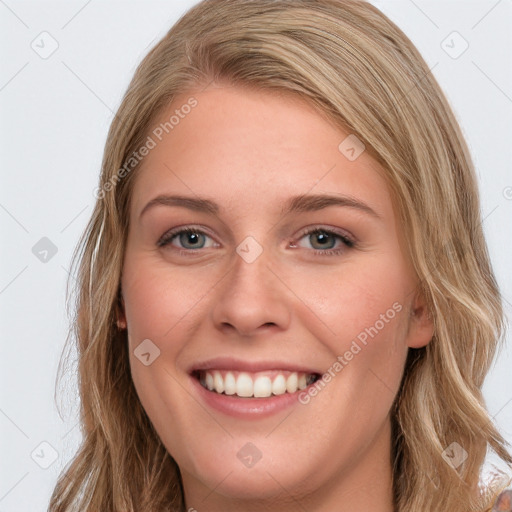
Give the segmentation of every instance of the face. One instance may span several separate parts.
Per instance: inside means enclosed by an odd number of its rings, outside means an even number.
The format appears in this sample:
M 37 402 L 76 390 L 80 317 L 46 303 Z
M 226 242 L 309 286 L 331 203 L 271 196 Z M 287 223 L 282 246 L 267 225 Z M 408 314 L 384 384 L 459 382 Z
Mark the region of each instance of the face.
M 122 281 L 124 311 L 122 319 L 127 323 L 132 375 L 139 397 L 166 448 L 179 464 L 187 498 L 216 489 L 210 500 L 269 498 L 284 490 L 297 496 L 349 482 L 382 477 L 382 468 L 389 468 L 390 430 L 389 411 L 400 383 L 408 347 L 423 347 L 433 334 L 420 298 L 415 293 L 415 278 L 401 248 L 402 237 L 388 189 L 379 166 L 365 150 L 355 159 L 345 134 L 304 101 L 290 96 L 220 85 L 178 97 L 154 124 L 165 123 L 178 109 L 180 121 L 158 137 L 150 133 L 156 144 L 143 161 L 134 184 Z

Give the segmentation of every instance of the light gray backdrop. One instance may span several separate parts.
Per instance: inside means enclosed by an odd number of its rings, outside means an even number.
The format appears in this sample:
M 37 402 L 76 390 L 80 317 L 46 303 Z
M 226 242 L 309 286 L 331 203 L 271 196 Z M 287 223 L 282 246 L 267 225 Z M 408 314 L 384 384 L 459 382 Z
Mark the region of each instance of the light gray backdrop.
M 64 398 L 64 419 L 59 418 L 54 400 L 55 377 L 68 326 L 64 300 L 65 284 L 72 252 L 90 214 L 107 130 L 135 68 L 146 52 L 195 1 L 100 1 L 35 2 L 0 0 L 0 44 L 3 65 L 0 72 L 1 152 L 0 226 L 2 230 L 0 286 L 1 351 L 0 356 L 0 423 L 1 441 L 0 512 L 44 511 L 59 472 L 72 456 L 80 441 L 74 388 Z M 502 289 L 508 314 L 512 308 L 512 171 L 512 4 L 510 0 L 463 1 L 389 0 L 372 2 L 394 20 L 416 44 L 449 98 L 470 145 L 480 180 L 484 226 L 495 270 Z M 489 410 L 508 439 L 512 442 L 512 349 L 509 335 L 507 348 L 502 352 L 484 387 Z

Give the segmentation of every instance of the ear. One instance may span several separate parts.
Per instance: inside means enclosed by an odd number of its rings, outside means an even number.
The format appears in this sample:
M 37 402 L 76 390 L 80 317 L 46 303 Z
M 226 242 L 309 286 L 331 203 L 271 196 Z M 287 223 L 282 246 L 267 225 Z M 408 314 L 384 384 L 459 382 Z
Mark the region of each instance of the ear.
M 422 293 L 419 291 L 416 295 L 411 305 L 407 343 L 410 348 L 420 348 L 426 346 L 432 339 L 434 332 L 434 324 L 432 316 Z
M 116 323 L 119 330 L 123 330 L 127 328 L 127 323 L 124 308 L 124 300 L 123 300 L 121 287 L 119 287 L 118 299 L 116 306 Z

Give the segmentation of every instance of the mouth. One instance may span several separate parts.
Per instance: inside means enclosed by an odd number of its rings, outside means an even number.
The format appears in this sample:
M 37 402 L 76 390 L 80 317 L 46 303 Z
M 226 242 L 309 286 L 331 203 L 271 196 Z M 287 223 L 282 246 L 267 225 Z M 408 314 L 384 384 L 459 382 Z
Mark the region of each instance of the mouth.
M 208 368 L 210 369 L 193 370 L 190 375 L 195 378 L 203 388 L 215 394 L 249 399 L 269 397 L 297 393 L 315 382 L 321 377 L 320 373 L 299 371 L 281 370 L 270 370 L 254 372 Z

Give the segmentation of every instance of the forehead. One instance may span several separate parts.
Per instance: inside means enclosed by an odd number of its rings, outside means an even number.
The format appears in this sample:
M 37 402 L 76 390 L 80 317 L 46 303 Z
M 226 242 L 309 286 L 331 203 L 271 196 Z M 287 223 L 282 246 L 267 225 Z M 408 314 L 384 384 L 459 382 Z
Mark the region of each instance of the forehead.
M 229 86 L 218 86 L 178 96 L 154 121 L 148 133 L 155 145 L 142 162 L 135 181 L 132 208 L 135 213 L 140 212 L 148 201 L 161 193 L 181 193 L 211 198 L 219 204 L 246 210 L 252 208 L 278 209 L 288 197 L 301 194 L 329 192 L 364 198 L 374 204 L 376 210 L 390 213 L 392 206 L 382 170 L 374 159 L 365 151 L 356 156 L 362 149 L 354 135 L 343 131 L 304 100 L 295 96 L 266 91 Z

